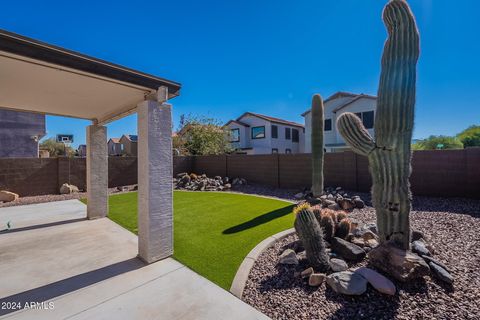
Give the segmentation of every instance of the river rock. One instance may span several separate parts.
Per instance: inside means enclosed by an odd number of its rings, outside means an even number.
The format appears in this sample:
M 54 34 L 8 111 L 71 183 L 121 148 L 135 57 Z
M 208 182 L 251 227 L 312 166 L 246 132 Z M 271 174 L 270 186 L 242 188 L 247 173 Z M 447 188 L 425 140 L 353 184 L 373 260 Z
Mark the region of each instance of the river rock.
M 389 243 L 384 243 L 371 250 L 368 255 L 369 261 L 373 266 L 386 273 L 392 276 L 399 281 L 405 282 L 424 277 L 430 273 L 430 269 L 427 263 L 419 256 L 411 252 L 400 249 Z
M 334 237 L 331 241 L 331 247 L 333 251 L 337 253 L 345 259 L 348 260 L 357 262 L 363 260 L 366 254 L 364 250 L 360 247 L 354 244 L 337 237 Z
M 362 276 L 378 291 L 385 294 L 390 295 L 395 295 L 396 288 L 392 281 L 387 278 L 374 270 L 365 267 L 361 267 L 357 269 L 356 268 L 355 273 L 359 273 Z
M 280 255 L 279 259 L 279 263 L 281 264 L 298 265 L 299 262 L 295 252 L 291 249 L 287 249 Z
M 331 274 L 326 279 L 327 284 L 332 288 L 335 292 L 348 295 L 361 295 L 366 291 L 367 287 L 367 280 L 362 276 L 360 274 L 348 271 L 344 271 Z
M 412 251 L 420 255 L 430 256 L 431 254 L 429 250 L 427 248 L 425 244 L 422 240 L 417 240 L 412 242 Z
M 429 264 L 431 262 L 441 267 L 447 271 L 450 271 L 448 267 L 443 263 L 435 259 L 430 256 L 423 255 L 422 258 Z
M 19 199 L 19 195 L 15 193 L 4 190 L 3 190 L 1 191 L 0 192 L 0 202 L 8 202 L 15 201 Z
M 314 273 L 309 276 L 309 282 L 308 282 L 310 286 L 320 286 L 323 282 L 325 280 L 326 274 Z
M 429 265 L 431 269 L 433 274 L 438 278 L 443 281 L 449 284 L 452 284 L 454 280 L 452 275 L 446 270 L 439 265 L 435 264 L 437 263 L 429 262 Z
M 331 269 L 335 272 L 339 272 L 344 271 L 348 269 L 348 265 L 347 264 L 344 260 L 335 258 L 331 258 L 329 262 Z

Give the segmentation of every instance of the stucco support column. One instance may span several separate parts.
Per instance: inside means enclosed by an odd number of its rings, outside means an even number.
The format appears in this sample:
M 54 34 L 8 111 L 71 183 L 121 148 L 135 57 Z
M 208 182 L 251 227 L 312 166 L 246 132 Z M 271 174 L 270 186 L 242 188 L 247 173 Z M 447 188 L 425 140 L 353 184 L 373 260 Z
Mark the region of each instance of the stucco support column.
M 138 121 L 138 233 L 139 257 L 149 263 L 171 256 L 173 252 L 173 201 L 172 178 L 173 171 L 172 146 L 172 134 L 171 105 L 153 100 L 147 100 L 137 105 Z
M 87 155 L 86 159 L 87 179 L 87 218 L 92 219 L 101 218 L 106 216 L 108 212 L 108 160 L 107 137 L 107 127 L 93 124 L 87 127 Z

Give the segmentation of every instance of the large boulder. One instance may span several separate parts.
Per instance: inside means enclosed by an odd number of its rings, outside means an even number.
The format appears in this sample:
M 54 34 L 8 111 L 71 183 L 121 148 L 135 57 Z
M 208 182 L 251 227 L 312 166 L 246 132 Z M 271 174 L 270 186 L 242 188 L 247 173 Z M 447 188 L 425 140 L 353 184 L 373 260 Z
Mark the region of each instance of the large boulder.
M 19 195 L 15 193 L 3 190 L 1 190 L 0 193 L 0 202 L 8 202 L 15 201 L 19 199 Z
M 60 194 L 65 194 L 78 193 L 79 191 L 78 187 L 77 186 L 66 183 L 64 183 L 60 188 Z
M 430 269 L 426 262 L 419 256 L 411 252 L 400 249 L 389 243 L 384 243 L 371 250 L 368 255 L 369 261 L 373 266 L 386 273 L 389 274 L 399 281 L 405 282 L 424 277 L 430 273 Z
M 364 267 L 357 268 L 354 272 L 359 274 L 365 278 L 376 290 L 382 293 L 389 295 L 395 295 L 396 289 L 395 285 L 389 279 L 377 272 L 371 269 Z
M 337 237 L 333 237 L 331 241 L 331 247 L 333 251 L 343 257 L 344 259 L 356 262 L 363 260 L 366 256 L 366 252 L 359 246 Z
M 361 295 L 366 291 L 367 287 L 367 280 L 362 276 L 360 274 L 348 271 L 342 271 L 344 272 L 339 272 L 329 275 L 326 280 L 327 283 L 335 292 L 348 295 Z

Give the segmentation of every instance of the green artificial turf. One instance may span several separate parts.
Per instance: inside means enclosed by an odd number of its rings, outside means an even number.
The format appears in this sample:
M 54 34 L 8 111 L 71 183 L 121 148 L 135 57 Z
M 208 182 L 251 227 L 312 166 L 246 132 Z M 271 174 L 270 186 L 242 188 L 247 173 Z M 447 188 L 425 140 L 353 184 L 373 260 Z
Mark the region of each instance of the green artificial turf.
M 238 268 L 248 252 L 260 242 L 269 236 L 292 227 L 293 223 L 292 204 L 283 201 L 246 195 L 216 192 L 194 192 L 174 191 L 174 258 L 200 274 L 228 290 Z M 109 218 L 116 222 L 132 232 L 137 233 L 137 193 L 126 193 L 110 196 L 109 207 Z

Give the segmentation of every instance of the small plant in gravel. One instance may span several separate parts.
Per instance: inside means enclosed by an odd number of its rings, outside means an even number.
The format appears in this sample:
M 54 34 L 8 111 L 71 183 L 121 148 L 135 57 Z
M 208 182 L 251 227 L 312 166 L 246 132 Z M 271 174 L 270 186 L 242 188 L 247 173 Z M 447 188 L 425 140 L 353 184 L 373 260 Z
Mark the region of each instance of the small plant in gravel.
M 325 249 L 325 245 L 323 237 L 323 231 L 313 212 L 307 204 L 298 206 L 294 211 L 295 217 L 294 227 L 305 249 L 307 258 L 310 264 L 316 271 L 325 272 L 330 268 L 329 263 L 329 259 Z
M 335 235 L 337 237 L 342 239 L 346 239 L 346 238 L 350 232 L 351 226 L 351 224 L 350 219 L 346 218 L 343 218 L 338 224 L 336 228 Z
M 317 94 L 313 96 L 311 111 L 311 141 L 312 163 L 312 193 L 314 197 L 320 197 L 324 192 L 324 179 L 323 175 L 324 153 L 324 108 L 323 101 L 320 95 Z
M 377 111 L 375 115 L 375 140 L 371 137 L 359 118 L 354 113 L 345 113 L 340 116 L 337 123 L 338 129 L 346 141 L 355 152 L 368 157 L 373 182 L 372 193 L 373 204 L 376 210 L 378 230 L 381 242 L 391 241 L 396 246 L 407 251 L 410 246 L 410 221 L 411 199 L 409 180 L 411 169 L 411 140 L 413 131 L 416 87 L 416 66 L 419 55 L 419 36 L 414 16 L 405 0 L 391 0 L 384 9 L 383 17 L 389 36 L 385 44 L 382 60 L 382 68 L 378 92 Z

